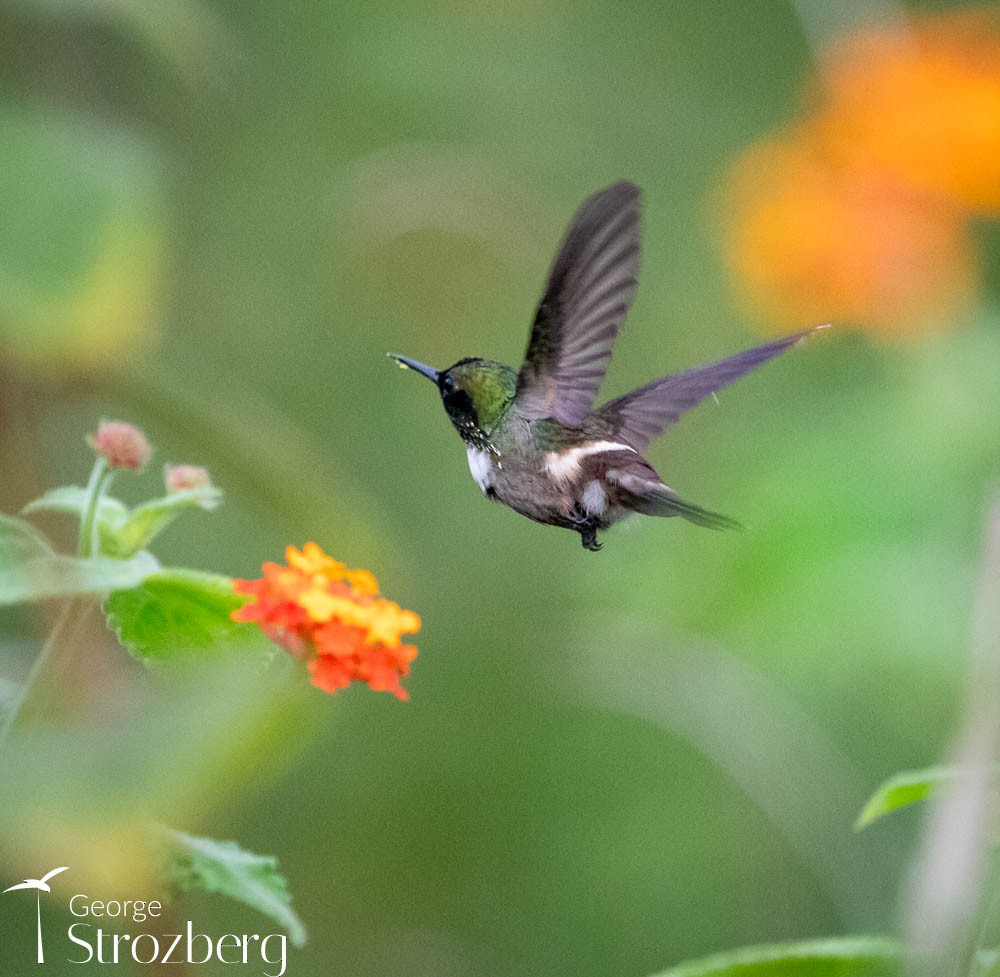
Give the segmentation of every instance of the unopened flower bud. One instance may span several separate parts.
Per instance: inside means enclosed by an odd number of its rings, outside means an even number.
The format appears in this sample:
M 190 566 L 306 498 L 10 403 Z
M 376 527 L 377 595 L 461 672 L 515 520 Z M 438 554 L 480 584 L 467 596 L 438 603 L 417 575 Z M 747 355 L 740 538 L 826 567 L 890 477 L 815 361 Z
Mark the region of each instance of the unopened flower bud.
M 168 492 L 174 492 L 197 489 L 208 488 L 212 486 L 212 481 L 208 471 L 205 467 L 190 465 L 166 465 L 164 471 L 165 485 Z
M 102 422 L 95 435 L 88 438 L 88 442 L 96 453 L 104 456 L 110 468 L 141 469 L 149 461 L 152 452 L 148 441 L 142 431 L 133 425 L 126 422 Z

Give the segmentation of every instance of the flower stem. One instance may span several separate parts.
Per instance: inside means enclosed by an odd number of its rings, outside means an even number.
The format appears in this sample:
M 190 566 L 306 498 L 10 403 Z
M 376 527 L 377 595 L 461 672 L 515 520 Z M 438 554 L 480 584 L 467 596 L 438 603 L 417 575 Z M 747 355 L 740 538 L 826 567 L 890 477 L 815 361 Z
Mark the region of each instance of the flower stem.
M 74 638 L 88 616 L 91 603 L 79 598 L 72 598 L 64 604 L 24 683 L 19 690 L 0 724 L 0 746 L 6 743 L 14 731 L 25 722 L 32 712 L 39 712 L 39 706 L 46 698 L 44 687 L 53 680 L 45 681 L 45 673 L 49 671 L 59 672 L 68 658 Z M 107 459 L 101 454 L 95 461 L 85 492 L 85 500 L 79 529 L 78 554 L 81 558 L 89 558 L 99 554 L 98 511 L 101 499 L 113 473 L 109 469 Z M 64 649 L 56 660 L 56 654 L 59 649 Z
M 94 556 L 98 551 L 97 515 L 99 504 L 109 477 L 108 462 L 104 456 L 100 454 L 95 461 L 85 492 L 85 505 L 81 519 L 78 546 L 78 555 L 84 558 Z
M 45 673 L 50 670 L 50 664 L 64 664 L 69 655 L 64 649 L 69 648 L 88 615 L 88 602 L 75 598 L 64 603 L 58 616 L 21 689 L 8 711 L 0 728 L 0 746 L 4 746 L 14 733 L 29 722 L 32 716 L 41 711 L 41 701 L 46 698 L 44 689 L 49 683 L 44 680 Z

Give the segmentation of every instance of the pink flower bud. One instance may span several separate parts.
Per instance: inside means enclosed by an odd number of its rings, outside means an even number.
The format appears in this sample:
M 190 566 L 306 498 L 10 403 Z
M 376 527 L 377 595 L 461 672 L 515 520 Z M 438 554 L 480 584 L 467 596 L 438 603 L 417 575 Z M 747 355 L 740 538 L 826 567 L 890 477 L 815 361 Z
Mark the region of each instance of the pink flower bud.
M 96 453 L 105 457 L 110 468 L 141 469 L 148 462 L 152 452 L 148 441 L 142 431 L 133 425 L 125 422 L 102 422 L 95 435 L 88 438 L 88 442 Z
M 212 481 L 208 471 L 205 467 L 190 465 L 180 465 L 174 466 L 166 465 L 164 471 L 164 476 L 167 492 L 173 492 L 196 489 L 212 487 Z

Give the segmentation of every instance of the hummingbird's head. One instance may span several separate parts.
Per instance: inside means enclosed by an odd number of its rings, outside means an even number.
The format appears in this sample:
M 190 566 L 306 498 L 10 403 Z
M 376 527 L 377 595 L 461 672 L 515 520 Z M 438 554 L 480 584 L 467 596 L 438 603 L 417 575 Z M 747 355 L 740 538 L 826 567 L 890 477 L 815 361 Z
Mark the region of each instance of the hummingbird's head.
M 462 359 L 446 370 L 438 371 L 419 362 L 396 354 L 387 354 L 403 367 L 412 369 L 434 382 L 438 387 L 446 412 L 459 433 L 467 443 L 484 445 L 495 426 L 505 415 L 516 393 L 517 375 L 515 370 L 498 362 L 476 358 Z

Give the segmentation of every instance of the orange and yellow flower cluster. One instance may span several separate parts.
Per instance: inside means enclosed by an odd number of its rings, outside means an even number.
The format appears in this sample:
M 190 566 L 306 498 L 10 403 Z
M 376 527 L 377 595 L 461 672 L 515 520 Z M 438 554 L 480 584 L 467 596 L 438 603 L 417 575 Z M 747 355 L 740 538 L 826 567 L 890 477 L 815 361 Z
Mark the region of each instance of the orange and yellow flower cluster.
M 373 690 L 391 692 L 402 701 L 409 697 L 398 681 L 407 674 L 418 649 L 401 643 L 402 635 L 418 632 L 421 623 L 419 616 L 380 596 L 376 578 L 366 570 L 353 570 L 326 555 L 317 544 L 309 542 L 300 551 L 293 547 L 286 548 L 287 566 L 265 562 L 261 580 L 234 580 L 234 590 L 253 599 L 232 613 L 235 621 L 256 622 L 270 639 L 307 663 L 313 685 L 331 694 L 355 681 L 366 682 Z
M 820 83 L 803 118 L 790 130 L 753 147 L 736 162 L 725 193 L 728 256 L 742 294 L 769 329 L 778 332 L 810 322 L 831 320 L 887 336 L 906 337 L 953 323 L 976 295 L 979 274 L 970 231 L 971 218 L 1000 214 L 1000 15 L 994 10 L 966 9 L 849 35 L 830 47 L 820 65 Z

